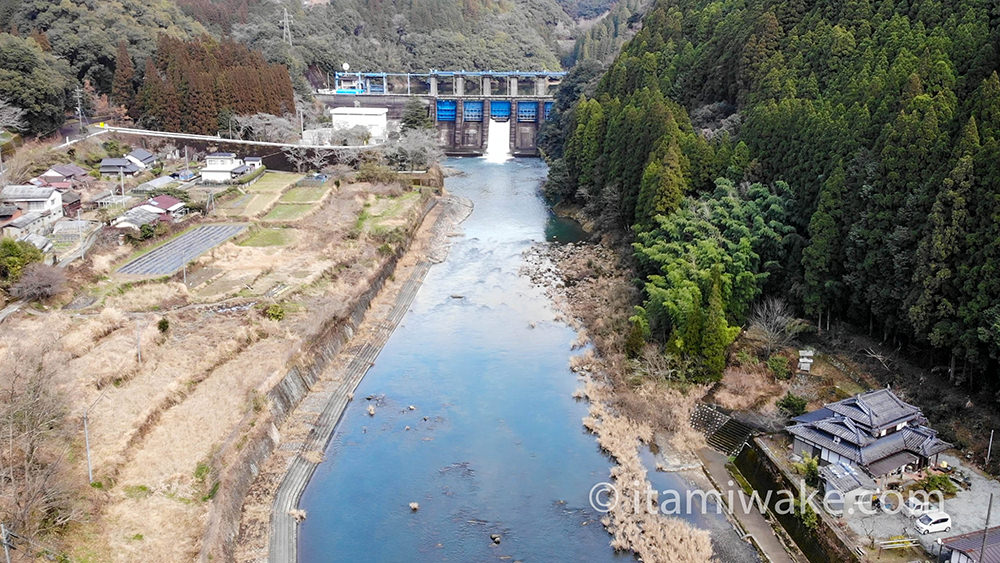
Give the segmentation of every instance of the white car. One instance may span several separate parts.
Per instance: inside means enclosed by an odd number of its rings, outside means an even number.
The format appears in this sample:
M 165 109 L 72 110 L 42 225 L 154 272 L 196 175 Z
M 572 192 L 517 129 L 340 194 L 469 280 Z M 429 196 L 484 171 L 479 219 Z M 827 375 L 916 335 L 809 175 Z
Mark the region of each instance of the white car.
M 933 509 L 928 501 L 919 499 L 916 497 L 908 497 L 902 506 L 902 512 L 907 516 L 911 518 L 917 518 L 929 512 Z
M 916 529 L 920 534 L 924 535 L 932 533 L 945 532 L 950 531 L 952 526 L 951 517 L 946 513 L 938 511 L 924 514 L 918 518 L 915 524 Z

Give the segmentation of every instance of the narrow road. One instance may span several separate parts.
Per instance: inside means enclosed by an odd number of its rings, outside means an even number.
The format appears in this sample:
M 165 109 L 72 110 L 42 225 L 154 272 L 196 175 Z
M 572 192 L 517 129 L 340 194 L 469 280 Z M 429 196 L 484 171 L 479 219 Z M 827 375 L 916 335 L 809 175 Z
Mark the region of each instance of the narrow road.
M 757 510 L 743 511 L 741 506 L 752 506 L 747 496 L 730 474 L 726 466 L 727 458 L 722 454 L 711 448 L 704 448 L 698 451 L 698 456 L 702 461 L 706 470 L 719 489 L 723 498 L 734 498 L 734 506 L 728 507 L 731 513 L 749 535 L 753 537 L 757 546 L 763 551 L 768 560 L 774 563 L 795 563 L 796 560 L 792 558 L 776 535 L 769 521 Z

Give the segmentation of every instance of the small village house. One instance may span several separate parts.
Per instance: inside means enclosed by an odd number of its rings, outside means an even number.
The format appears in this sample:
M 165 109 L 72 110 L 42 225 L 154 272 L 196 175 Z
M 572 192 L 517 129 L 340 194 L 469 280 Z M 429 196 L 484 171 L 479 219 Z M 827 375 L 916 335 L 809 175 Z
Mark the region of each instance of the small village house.
M 1000 525 L 986 530 L 980 530 L 947 538 L 939 539 L 937 543 L 941 546 L 939 561 L 951 563 L 1000 563 Z
M 29 212 L 21 215 L 8 223 L 4 228 L 4 235 L 17 238 L 29 234 L 37 234 L 41 235 L 47 233 L 55 221 L 61 217 L 51 213 L 35 212 Z
M 914 470 L 928 466 L 938 454 L 952 446 L 938 438 L 934 430 L 926 426 L 926 420 L 918 408 L 903 401 L 888 389 L 880 389 L 828 404 L 822 408 L 794 418 L 787 430 L 793 437 L 793 453 L 798 455 L 807 454 L 818 457 L 824 465 L 841 462 L 862 468 L 872 477 L 878 479 L 901 471 L 908 467 Z
M 112 226 L 119 229 L 130 229 L 139 231 L 142 226 L 157 223 L 160 219 L 160 214 L 146 209 L 141 206 L 131 209 L 117 218 L 112 222 Z
M 84 169 L 74 164 L 62 164 L 55 165 L 42 174 L 37 177 L 42 181 L 42 185 L 54 187 L 59 187 L 63 185 L 71 187 L 77 182 L 87 178 L 87 171 Z
M 153 167 L 156 162 L 156 158 L 154 154 L 142 148 L 136 148 L 125 156 L 124 158 L 131 162 L 141 170 Z
M 820 475 L 823 485 L 825 505 L 832 513 L 838 515 L 843 514 L 845 507 L 856 506 L 860 503 L 871 504 L 873 496 L 878 490 L 873 479 L 853 465 L 845 462 L 838 462 L 826 465 L 820 468 Z
M 56 189 L 49 187 L 38 187 L 30 185 L 9 185 L 0 190 L 0 202 L 16 205 L 26 212 L 34 212 L 56 214 L 58 218 L 62 216 L 62 196 Z
M 23 211 L 15 205 L 10 203 L 0 203 L 0 232 L 1 234 L 4 227 L 15 219 L 23 214 Z
M 132 161 L 126 158 L 104 158 L 100 164 L 100 174 L 103 176 L 117 176 L 122 175 L 131 177 L 140 173 L 143 170 Z
M 113 221 L 112 226 L 119 228 L 126 228 L 138 230 L 144 225 L 162 222 L 172 222 L 184 216 L 187 210 L 185 204 L 180 200 L 168 195 L 161 195 L 150 199 L 131 209 Z
M 186 205 L 179 199 L 169 195 L 160 195 L 148 200 L 144 205 L 156 209 L 161 214 L 165 214 L 172 221 L 180 218 L 187 214 L 187 210 Z
M 216 152 L 206 156 L 206 165 L 201 170 L 202 181 L 210 183 L 227 183 L 250 171 L 250 167 L 245 164 L 243 160 L 233 153 L 225 152 Z
M 51 240 L 46 237 L 39 234 L 31 233 L 27 233 L 17 237 L 16 240 L 29 243 L 44 254 L 48 253 L 52 250 L 53 244 Z
M 73 191 L 67 191 L 62 193 L 63 215 L 69 217 L 75 217 L 80 212 L 82 207 L 81 198 L 79 194 Z

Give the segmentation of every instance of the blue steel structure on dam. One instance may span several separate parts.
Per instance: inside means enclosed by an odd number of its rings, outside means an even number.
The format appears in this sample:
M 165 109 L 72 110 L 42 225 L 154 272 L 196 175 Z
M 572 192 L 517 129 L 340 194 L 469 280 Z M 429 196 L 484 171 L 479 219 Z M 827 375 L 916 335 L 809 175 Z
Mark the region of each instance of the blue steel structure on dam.
M 430 115 L 434 120 L 442 148 L 450 155 L 483 155 L 488 143 L 489 120 L 510 122 L 510 152 L 516 156 L 538 156 L 537 137 L 539 129 L 549 115 L 553 106 L 552 87 L 558 85 L 566 73 L 545 71 L 431 71 L 426 73 L 340 72 L 334 74 L 333 83 L 318 91 L 318 98 L 328 104 L 337 106 L 356 105 L 367 107 L 389 107 L 389 119 L 400 119 L 407 99 L 416 97 L 426 101 Z

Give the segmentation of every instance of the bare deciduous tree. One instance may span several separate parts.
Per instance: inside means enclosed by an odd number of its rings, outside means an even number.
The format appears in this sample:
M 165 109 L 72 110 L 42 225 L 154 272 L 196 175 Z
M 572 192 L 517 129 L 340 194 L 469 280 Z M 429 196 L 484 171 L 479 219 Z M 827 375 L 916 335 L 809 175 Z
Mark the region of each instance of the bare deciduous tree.
M 0 451 L 0 513 L 18 533 L 36 535 L 55 530 L 78 518 L 80 514 L 74 503 L 73 489 L 65 457 L 70 442 L 65 426 L 66 406 L 53 381 L 55 371 L 52 367 L 60 361 L 58 351 L 36 338 L 22 338 L 12 343 L 0 366 L 0 441 L 4 442 Z
M 768 357 L 775 351 L 790 345 L 800 333 L 807 329 L 807 324 L 794 316 L 786 303 L 779 298 L 768 298 L 754 305 L 749 318 L 750 322 L 747 337 L 758 343 L 765 351 Z
M 293 122 L 290 116 L 278 116 L 265 113 L 257 113 L 250 115 L 233 117 L 233 123 L 236 127 L 234 133 L 239 138 L 244 138 L 248 134 L 252 140 L 274 142 L 290 142 L 298 139 L 298 127 Z
M 296 167 L 297 172 L 302 172 L 305 165 L 308 164 L 310 148 L 304 147 L 298 147 L 290 146 L 282 148 L 282 151 L 289 162 Z
M 43 300 L 58 294 L 63 290 L 66 280 L 64 271 L 60 268 L 43 264 L 32 264 L 26 268 L 20 279 L 11 288 L 10 292 L 14 297 L 28 301 Z
M 5 100 L 0 99 L 0 128 L 9 129 L 22 130 L 26 128 L 27 124 L 25 118 L 25 110 L 12 105 Z
M 392 143 L 387 149 L 387 157 L 401 169 L 413 170 L 418 169 L 426 169 L 441 158 L 442 152 L 438 145 L 436 131 L 423 129 L 411 129 L 403 133 L 398 140 Z
M 335 156 L 334 150 L 330 149 L 312 149 L 306 159 L 311 169 L 318 171 L 322 170 L 330 164 L 331 158 Z

